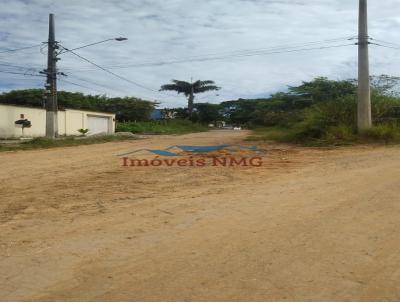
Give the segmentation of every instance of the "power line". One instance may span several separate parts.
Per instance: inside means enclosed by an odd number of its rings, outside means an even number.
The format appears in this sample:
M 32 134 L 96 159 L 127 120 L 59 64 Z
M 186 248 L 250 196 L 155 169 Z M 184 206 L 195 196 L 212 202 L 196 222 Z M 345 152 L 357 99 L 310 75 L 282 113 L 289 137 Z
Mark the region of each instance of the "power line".
M 73 82 L 72 82 L 68 80 L 63 79 L 59 79 L 59 81 L 63 82 L 76 86 L 87 89 L 94 90 L 100 92 L 99 90 L 95 89 L 92 88 L 87 86 L 83 85 Z M 103 93 L 102 90 L 101 93 Z
M 400 46 L 398 47 L 391 46 L 379 44 L 380 43 L 371 43 L 372 45 L 376 45 L 381 47 L 393 49 L 398 50 L 400 50 Z
M 90 84 L 95 85 L 104 89 L 109 90 L 116 90 L 111 88 L 95 82 L 84 79 L 81 78 L 74 75 L 69 74 L 66 76 L 75 78 L 80 81 L 86 82 Z M 81 86 L 80 87 L 89 89 L 97 91 L 103 93 L 105 93 L 105 91 L 101 91 L 97 89 L 87 86 L 66 80 L 63 78 L 58 80 L 77 86 Z
M 181 60 L 166 62 L 160 62 L 151 64 L 147 64 L 129 65 L 131 66 L 126 65 L 126 67 L 136 67 L 164 65 L 174 64 L 178 63 L 195 62 L 214 61 L 228 59 L 233 58 L 248 57 L 265 55 L 278 54 L 286 53 L 299 52 L 317 50 L 342 47 L 349 46 L 353 46 L 356 44 L 352 43 L 353 44 L 346 44 L 327 46 L 322 47 L 306 48 L 294 49 L 290 50 L 278 51 L 270 51 L 266 52 L 262 51 L 256 53 L 240 54 L 225 56 L 206 58 L 193 59 L 185 60 Z
M 39 82 L 39 79 L 37 78 L 12 78 L 8 77 L 7 76 L 6 81 L 13 80 L 14 82 L 14 80 L 29 81 L 34 81 L 38 80 Z M 40 82 L 41 83 L 42 83 L 41 79 Z
M 345 36 L 347 37 L 343 37 L 334 39 L 329 39 L 316 41 L 299 43 L 285 44 L 272 47 L 255 49 L 246 49 L 235 51 L 224 52 L 207 54 L 188 57 L 188 59 L 193 58 L 205 56 L 216 55 L 222 55 L 225 53 L 229 55 L 236 54 L 253 52 L 266 51 L 270 51 L 283 49 L 290 48 L 296 48 L 301 47 L 318 44 L 329 43 L 337 42 L 341 41 L 357 39 L 356 38 L 355 36 Z
M 296 48 L 303 47 L 317 44 L 326 43 L 330 43 L 349 40 L 357 39 L 353 36 L 348 36 L 346 37 L 309 42 L 301 43 L 296 43 L 277 46 L 269 48 L 250 49 L 226 52 L 212 53 L 201 55 L 187 57 L 183 59 L 165 61 L 144 63 L 139 64 L 111 65 L 106 67 L 111 68 L 125 68 L 134 67 L 151 66 L 171 64 L 189 62 L 193 61 L 195 59 L 202 60 L 202 58 L 206 59 L 210 56 L 214 55 L 221 56 L 229 56 L 236 55 L 257 53 L 261 52 L 276 51 L 281 50 L 279 49 Z
M 67 74 L 68 77 L 72 77 L 80 81 L 86 82 L 90 84 L 91 84 L 104 88 L 110 89 L 110 88 L 98 83 L 84 79 L 80 77 L 74 76 L 76 75 Z
M 293 49 L 289 50 L 279 51 L 274 51 L 254 53 L 246 53 L 227 56 L 199 59 L 193 59 L 189 62 L 198 61 L 219 60 L 228 58 L 241 57 L 253 56 L 258 55 L 263 55 L 283 53 L 299 52 L 326 49 L 343 47 L 348 46 L 353 46 L 356 44 L 352 43 L 350 44 L 344 44 L 327 46 L 308 48 Z M 161 93 L 161 92 L 145 86 L 113 72 L 106 68 L 101 66 L 86 58 L 78 54 L 73 51 L 68 49 L 63 46 L 62 47 L 81 59 L 102 70 L 118 78 L 128 82 L 134 85 L 156 93 Z M 92 84 L 97 85 L 102 87 L 104 86 L 92 82 Z M 89 89 L 93 89 L 82 85 L 80 86 Z M 170 62 L 169 64 L 178 62 L 176 60 L 175 62 Z M 170 97 L 172 96 L 162 93 Z M 183 60 L 179 61 L 179 62 L 183 62 Z
M 13 68 L 17 70 L 23 70 L 26 72 L 22 73 L 21 71 L 21 74 L 26 75 L 32 75 L 37 76 L 33 74 L 39 72 L 39 69 L 30 67 L 16 65 L 0 62 L 0 66 L 4 66 L 9 68 Z M 10 73 L 12 71 L 7 71 L 7 73 Z M 17 72 L 13 72 L 16 74 L 17 74 Z M 4 73 L 6 72 L 5 70 Z
M 240 50 L 232 52 L 224 52 L 219 54 L 227 54 L 212 57 L 208 57 L 213 54 L 200 55 L 188 57 L 184 59 L 178 60 L 163 61 L 150 63 L 145 63 L 119 66 L 109 67 L 112 68 L 147 67 L 191 62 L 198 62 L 224 60 L 231 58 L 249 57 L 253 56 L 277 54 L 285 53 L 298 52 L 317 50 L 342 47 L 354 45 L 355 44 L 345 44 L 324 46 L 320 47 L 304 48 L 297 48 L 300 47 L 315 45 L 325 43 L 331 43 L 346 40 L 352 40 L 356 38 L 352 36 L 350 37 L 345 37 L 334 39 L 323 40 L 304 43 L 289 44 L 267 48 Z M 101 66 L 94 62 L 74 52 L 75 49 L 68 49 L 62 46 L 65 51 L 62 53 L 69 52 L 99 69 L 136 86 L 153 92 L 171 97 L 171 95 L 163 93 L 157 90 L 148 87 L 113 72 L 105 67 Z M 20 50 L 32 48 L 43 45 L 43 43 L 40 44 L 16 49 L 8 50 L 3 52 L 19 51 Z M 3 63 L 0 63 L 0 65 L 22 69 L 27 69 L 27 67 Z M 36 76 L 42 76 L 32 74 L 12 72 L 10 71 L 0 71 L 4 73 L 17 74 Z M 65 80 L 62 81 L 88 89 L 93 89 L 89 87 Z M 104 88 L 106 88 L 103 85 L 86 80 L 78 79 Z M 383 45 L 378 45 L 381 46 L 391 48 L 396 48 Z
M 13 68 L 24 69 L 28 69 L 27 67 L 15 65 L 10 64 L 3 62 L 5 63 L 1 62 L 0 61 L 0 66 L 13 67 Z
M 97 86 L 105 89 L 114 91 L 118 91 L 117 89 L 113 88 L 110 87 L 102 84 L 100 84 L 96 82 L 81 78 L 71 74 L 69 74 L 66 76 L 72 77 L 80 81 L 81 81 Z
M 1 51 L 0 50 L 0 54 L 5 53 L 11 52 L 15 52 L 19 51 L 33 48 L 38 47 L 42 45 L 42 43 L 34 45 L 13 49 L 9 49 Z
M 284 49 L 285 47 L 278 47 L 266 49 L 260 49 L 241 53 L 240 51 L 235 52 L 231 53 L 231 54 L 213 57 L 190 57 L 183 59 L 178 60 L 162 61 L 150 63 L 130 64 L 109 66 L 108 68 L 113 69 L 118 69 L 134 67 L 145 67 L 160 66 L 174 64 L 193 62 L 201 62 L 210 61 L 221 60 L 240 57 L 246 57 L 276 54 L 296 52 L 333 48 L 356 45 L 353 43 L 351 44 L 346 44 L 326 46 L 321 47 L 307 48 L 300 48 L 290 47 L 296 49 Z M 312 42 L 301 45 L 304 46 L 316 44 L 318 44 L 321 42 Z M 327 41 L 340 41 L 332 39 L 333 40 L 324 40 Z M 94 69 L 88 69 L 84 71 L 91 71 Z M 347 40 L 351 40 L 354 38 L 346 39 Z M 283 49 L 285 50 L 280 50 L 278 49 Z
M 36 74 L 38 75 L 34 74 L 23 73 L 19 72 L 5 71 L 0 70 L 0 73 L 14 74 L 19 75 L 31 76 L 36 77 L 46 77 L 38 74 Z
M 59 45 L 63 48 L 67 50 L 68 50 L 68 52 L 73 54 L 83 60 L 100 69 L 118 78 L 134 85 L 141 88 L 154 92 L 161 94 L 168 95 L 166 96 L 171 97 L 170 95 L 163 93 L 159 91 L 145 86 L 129 79 L 113 72 L 84 57 L 67 48 L 63 47 L 65 46 Z
M 76 79 L 77 80 L 85 82 L 102 88 L 106 90 L 114 91 L 118 91 L 119 93 L 119 90 L 110 87 L 96 82 L 81 78 L 71 74 L 67 74 L 68 77 L 72 77 Z M 79 85 L 84 88 L 91 89 L 102 93 L 106 93 L 106 91 L 101 91 L 97 89 L 87 86 L 82 85 L 68 81 L 63 78 L 62 77 L 61 81 L 68 82 L 73 85 L 79 86 Z
M 60 52 L 59 55 L 64 53 L 77 50 L 88 47 L 100 44 L 105 42 L 114 40 L 117 41 L 124 41 L 128 39 L 126 38 L 121 37 L 117 38 L 112 38 L 106 39 L 101 41 L 88 44 L 78 47 L 72 49 L 66 50 Z
M 35 67 L 31 66 L 27 66 L 15 65 L 9 62 L 4 61 L 0 61 L 0 66 L 5 66 L 17 68 L 24 69 L 32 69 L 41 70 L 42 67 L 39 66 Z
M 398 44 L 386 41 L 373 38 L 370 38 L 370 40 L 371 40 L 387 44 L 392 45 L 396 47 L 400 48 L 400 45 Z M 372 43 L 375 44 L 377 43 Z M 379 46 L 381 46 L 380 44 Z
M 239 55 L 256 54 L 263 52 L 275 51 L 282 50 L 287 49 L 285 50 L 296 48 L 308 46 L 317 44 L 328 43 L 357 39 L 353 36 L 349 37 L 344 37 L 340 38 L 323 40 L 311 42 L 300 43 L 296 43 L 283 45 L 267 48 L 251 49 L 226 52 L 215 53 L 211 53 L 203 55 L 192 56 L 182 59 L 176 60 L 172 60 L 173 63 L 178 62 L 189 62 L 195 59 L 199 59 L 200 61 L 203 57 L 207 60 L 209 56 L 227 56 L 227 57 Z M 148 63 L 131 65 L 127 65 L 119 66 L 119 68 L 124 68 L 132 66 L 132 67 L 136 67 L 147 64 L 160 64 L 158 63 Z M 164 63 L 163 61 L 160 63 Z

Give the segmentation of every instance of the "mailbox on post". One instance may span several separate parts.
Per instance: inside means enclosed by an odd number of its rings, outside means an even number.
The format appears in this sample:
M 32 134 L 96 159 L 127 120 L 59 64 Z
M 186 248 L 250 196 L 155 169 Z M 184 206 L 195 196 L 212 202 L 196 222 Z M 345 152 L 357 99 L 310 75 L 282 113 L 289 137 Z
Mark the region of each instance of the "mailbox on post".
M 21 126 L 22 130 L 22 137 L 24 137 L 24 129 L 26 128 L 30 128 L 32 126 L 31 121 L 30 121 L 27 119 L 21 119 L 16 121 L 15 120 L 15 125 L 17 125 Z

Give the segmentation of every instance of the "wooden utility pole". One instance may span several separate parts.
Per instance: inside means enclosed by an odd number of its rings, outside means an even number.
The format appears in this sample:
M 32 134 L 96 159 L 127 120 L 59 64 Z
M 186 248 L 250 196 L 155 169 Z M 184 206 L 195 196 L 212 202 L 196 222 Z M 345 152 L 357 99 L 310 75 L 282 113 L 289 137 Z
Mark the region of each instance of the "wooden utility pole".
M 58 48 L 58 43 L 55 39 L 55 32 L 54 15 L 50 13 L 49 18 L 49 26 L 48 49 L 48 55 L 47 68 L 44 73 L 47 75 L 46 90 L 46 137 L 50 138 L 54 138 L 58 136 L 58 120 L 57 115 L 58 111 L 57 90 L 57 71 L 56 64 L 58 60 L 56 52 Z
M 368 23 L 368 19 L 367 0 L 359 0 L 359 26 L 358 49 L 358 130 L 361 131 L 368 129 L 372 126 L 371 109 L 370 77 L 369 72 L 369 48 Z

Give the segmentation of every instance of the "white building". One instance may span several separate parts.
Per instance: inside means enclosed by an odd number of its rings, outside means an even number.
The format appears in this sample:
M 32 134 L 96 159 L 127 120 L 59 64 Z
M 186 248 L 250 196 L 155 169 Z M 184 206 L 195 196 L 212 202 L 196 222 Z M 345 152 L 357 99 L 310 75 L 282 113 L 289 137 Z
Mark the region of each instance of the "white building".
M 31 128 L 24 128 L 24 137 L 40 137 L 45 136 L 46 122 L 46 110 L 42 109 L 11 105 L 0 104 L 0 138 L 22 137 L 22 126 L 14 124 L 17 120 L 26 119 L 31 122 Z M 79 129 L 89 129 L 88 135 L 98 134 L 100 133 L 111 134 L 115 132 L 115 114 L 77 110 L 66 109 L 58 111 L 58 129 L 59 135 L 80 135 Z

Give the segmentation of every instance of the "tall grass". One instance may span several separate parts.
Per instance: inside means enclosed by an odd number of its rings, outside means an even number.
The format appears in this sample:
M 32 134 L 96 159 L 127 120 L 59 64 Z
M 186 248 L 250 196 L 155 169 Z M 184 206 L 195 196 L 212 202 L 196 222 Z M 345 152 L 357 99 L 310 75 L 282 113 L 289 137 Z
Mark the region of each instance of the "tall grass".
M 59 138 L 61 139 L 36 138 L 23 142 L 15 143 L 0 144 L 0 151 L 13 151 L 22 150 L 43 149 L 59 147 L 64 147 L 96 144 L 110 142 L 122 141 L 136 139 L 131 137 L 124 137 L 108 135 L 109 136 L 101 136 L 82 138 L 73 137 Z
M 382 124 L 374 126 L 372 128 L 365 131 L 360 134 L 360 138 L 366 141 L 375 141 L 387 143 L 391 143 L 400 142 L 400 128 L 398 124 L 392 123 L 390 124 Z
M 374 126 L 370 129 L 361 133 L 357 133 L 357 103 L 356 98 L 352 96 L 348 96 L 332 101 L 321 102 L 303 110 L 297 118 L 302 121 L 294 123 L 289 123 L 284 127 L 261 128 L 255 131 L 255 135 L 249 138 L 250 140 L 265 139 L 309 145 L 340 145 L 351 144 L 359 142 L 380 142 L 391 143 L 400 142 L 400 118 L 394 109 L 400 107 L 400 100 L 396 98 L 385 96 L 375 96 L 372 103 L 372 114 L 374 118 Z

